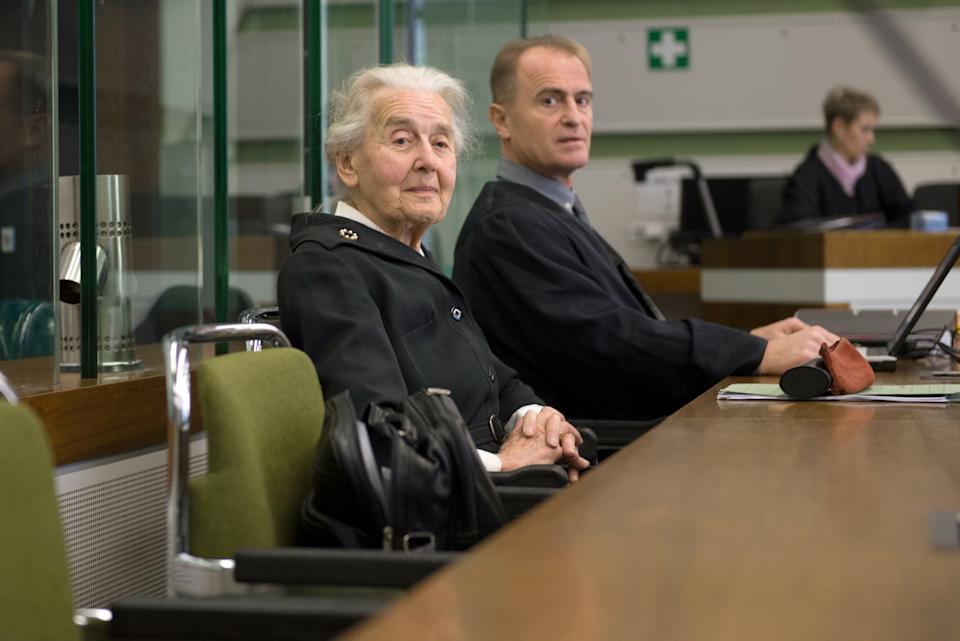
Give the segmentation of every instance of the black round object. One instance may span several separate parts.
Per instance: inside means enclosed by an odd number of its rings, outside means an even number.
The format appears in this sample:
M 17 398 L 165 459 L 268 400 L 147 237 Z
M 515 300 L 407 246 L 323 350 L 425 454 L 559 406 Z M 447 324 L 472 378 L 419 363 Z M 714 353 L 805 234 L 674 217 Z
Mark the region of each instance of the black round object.
M 788 370 L 781 376 L 779 383 L 780 387 L 784 393 L 791 397 L 804 399 L 811 398 L 828 394 L 832 383 L 832 377 L 825 367 L 822 360 L 818 358 Z

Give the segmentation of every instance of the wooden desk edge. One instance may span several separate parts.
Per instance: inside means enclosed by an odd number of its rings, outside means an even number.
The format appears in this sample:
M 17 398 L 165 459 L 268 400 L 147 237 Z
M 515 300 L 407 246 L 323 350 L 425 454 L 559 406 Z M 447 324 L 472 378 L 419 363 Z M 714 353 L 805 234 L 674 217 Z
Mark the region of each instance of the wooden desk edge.
M 38 414 L 46 427 L 56 466 L 122 453 L 166 442 L 166 409 L 164 376 L 156 375 L 105 384 L 51 392 L 24 397 L 21 402 L 30 407 Z

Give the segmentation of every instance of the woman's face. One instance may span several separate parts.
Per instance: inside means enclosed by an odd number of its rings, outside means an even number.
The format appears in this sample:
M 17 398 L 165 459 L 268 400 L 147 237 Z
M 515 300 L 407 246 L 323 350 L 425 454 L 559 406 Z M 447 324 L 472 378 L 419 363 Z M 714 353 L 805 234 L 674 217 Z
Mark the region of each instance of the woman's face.
M 854 162 L 866 155 L 875 141 L 875 131 L 878 120 L 878 115 L 872 111 L 866 111 L 860 113 L 855 119 L 848 123 L 844 122 L 842 118 L 838 117 L 834 119 L 831 128 L 831 142 L 835 149 L 845 157 L 848 162 Z
M 340 179 L 349 189 L 353 205 L 392 236 L 404 242 L 414 240 L 417 245 L 424 231 L 444 217 L 455 186 L 457 157 L 453 144 L 451 116 L 448 105 L 439 94 L 405 90 L 386 90 L 373 100 L 372 118 L 368 125 L 362 145 L 355 152 L 337 155 L 337 168 Z

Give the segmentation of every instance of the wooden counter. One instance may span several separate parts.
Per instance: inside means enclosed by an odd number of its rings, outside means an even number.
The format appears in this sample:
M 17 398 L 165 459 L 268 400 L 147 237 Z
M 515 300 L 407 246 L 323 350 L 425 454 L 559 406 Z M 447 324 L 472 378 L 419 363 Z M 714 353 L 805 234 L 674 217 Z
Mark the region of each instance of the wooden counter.
M 960 550 L 934 550 L 928 542 L 928 517 L 932 511 L 960 511 L 960 405 L 938 406 L 817 402 L 717 402 L 715 387 L 586 476 L 581 482 L 491 538 L 457 564 L 432 577 L 374 619 L 344 637 L 352 641 L 504 640 L 745 641 L 833 639 L 939 641 L 956 637 L 960 626 Z M 882 380 L 916 383 L 916 365 Z
M 52 358 L 42 358 L 2 361 L 3 371 L 11 381 L 22 402 L 36 411 L 46 426 L 56 466 L 126 452 L 167 442 L 165 384 L 159 345 L 137 345 L 137 354 L 144 362 L 144 369 L 118 373 L 102 374 L 96 379 L 81 379 L 78 373 L 61 374 L 59 384 L 52 384 Z
M 702 307 L 700 299 L 700 268 L 696 266 L 671 266 L 651 269 L 633 269 L 632 273 L 648 295 L 652 298 L 666 318 L 672 320 L 690 317 L 702 317 Z
M 800 307 L 909 307 L 956 236 L 958 232 L 928 233 L 905 230 L 873 230 L 869 231 L 838 231 L 822 233 L 776 232 L 753 232 L 742 237 L 705 240 L 702 247 L 702 299 L 704 319 L 738 327 L 751 328 L 791 315 Z M 940 290 L 960 301 L 960 274 L 951 274 Z

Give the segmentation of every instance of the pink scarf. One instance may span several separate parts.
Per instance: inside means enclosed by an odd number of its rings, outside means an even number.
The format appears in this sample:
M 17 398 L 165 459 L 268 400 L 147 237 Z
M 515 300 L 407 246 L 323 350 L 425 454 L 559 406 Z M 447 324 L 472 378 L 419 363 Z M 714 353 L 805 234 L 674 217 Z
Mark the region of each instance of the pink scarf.
M 851 165 L 843 156 L 830 145 L 828 141 L 824 140 L 820 143 L 817 153 L 818 157 L 841 186 L 847 197 L 853 197 L 857 181 L 864 175 L 866 168 L 866 155 L 862 156 Z

